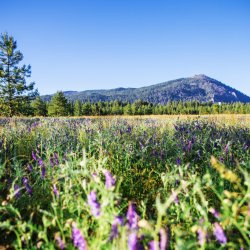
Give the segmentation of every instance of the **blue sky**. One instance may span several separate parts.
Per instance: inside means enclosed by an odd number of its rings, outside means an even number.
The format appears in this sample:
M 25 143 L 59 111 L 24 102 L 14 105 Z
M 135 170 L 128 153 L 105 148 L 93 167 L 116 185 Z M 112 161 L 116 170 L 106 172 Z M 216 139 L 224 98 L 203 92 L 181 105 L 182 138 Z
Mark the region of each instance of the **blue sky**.
M 14 0 L 8 1 L 0 0 L 0 33 L 7 32 L 13 35 L 18 43 L 18 47 L 24 55 L 24 62 L 32 65 L 32 77 L 41 94 L 53 93 L 58 90 L 79 90 L 122 87 L 137 87 L 149 85 L 177 78 L 191 76 L 202 73 L 221 81 L 245 93 L 250 95 L 250 0 L 130 0 Z

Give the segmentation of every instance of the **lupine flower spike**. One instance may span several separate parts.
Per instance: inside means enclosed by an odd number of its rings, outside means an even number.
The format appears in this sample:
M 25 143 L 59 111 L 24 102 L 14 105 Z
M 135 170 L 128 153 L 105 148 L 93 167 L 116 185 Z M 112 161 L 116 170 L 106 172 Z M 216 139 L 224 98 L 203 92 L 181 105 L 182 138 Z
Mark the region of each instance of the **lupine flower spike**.
M 98 201 L 97 200 L 96 192 L 95 191 L 91 191 L 89 195 L 88 196 L 88 203 L 91 209 L 91 212 L 93 216 L 98 217 L 100 216 L 100 205 Z
M 76 248 L 80 250 L 87 250 L 87 244 L 80 230 L 76 227 L 76 223 L 73 223 L 72 226 L 72 237 L 73 243 Z
M 105 185 L 107 189 L 111 189 L 114 185 L 115 186 L 116 181 L 115 180 L 111 173 L 109 172 L 111 171 L 105 170 L 104 172 L 106 180 Z
M 221 244 L 225 244 L 227 243 L 227 239 L 225 234 L 222 228 L 219 224 L 220 223 L 215 222 L 217 223 L 214 223 L 214 236 L 216 237 L 217 241 L 221 243 Z
M 123 218 L 119 217 L 115 217 L 114 221 L 113 221 L 110 235 L 109 240 L 111 241 L 116 238 L 118 237 L 118 225 L 122 225 L 123 221 Z
M 137 224 L 138 220 L 138 216 L 135 210 L 134 205 L 132 202 L 130 202 L 128 207 L 127 216 L 128 224 L 130 229 L 136 229 L 138 228 Z

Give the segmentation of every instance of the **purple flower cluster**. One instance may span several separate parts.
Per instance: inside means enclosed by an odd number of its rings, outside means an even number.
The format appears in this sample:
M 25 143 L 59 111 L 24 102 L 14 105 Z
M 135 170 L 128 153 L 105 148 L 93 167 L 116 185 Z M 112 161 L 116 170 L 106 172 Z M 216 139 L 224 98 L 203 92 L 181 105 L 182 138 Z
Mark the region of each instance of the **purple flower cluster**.
M 137 250 L 137 242 L 138 238 L 137 237 L 137 232 L 135 231 L 133 231 L 129 233 L 128 238 L 128 249 L 131 250 Z
M 23 184 L 25 187 L 25 188 L 29 195 L 32 195 L 32 190 L 29 184 L 28 178 L 27 177 L 23 177 Z
M 118 226 L 123 224 L 123 218 L 121 217 L 115 217 L 115 218 L 112 224 L 111 231 L 109 239 L 111 241 L 116 238 L 118 237 Z
M 207 236 L 206 231 L 202 230 L 204 229 L 199 228 L 197 232 L 198 234 L 198 238 L 200 246 L 203 246 L 206 242 L 206 238 Z
M 53 190 L 54 194 L 58 197 L 60 196 L 60 194 L 57 188 L 55 182 L 53 185 Z
M 214 235 L 216 238 L 216 240 L 222 244 L 226 244 L 227 243 L 227 239 L 225 234 L 222 228 L 219 224 L 220 223 L 215 222 L 217 223 L 214 223 Z
M 57 235 L 56 234 L 55 239 L 57 242 L 59 249 L 63 250 L 64 248 L 65 250 L 65 245 L 63 241 L 59 235 Z
M 58 155 L 55 151 L 54 156 L 55 164 L 58 165 L 59 165 L 59 160 Z
M 168 239 L 166 229 L 165 231 L 162 227 L 160 230 L 160 240 L 159 242 L 154 240 L 150 241 L 149 244 L 149 249 L 152 250 L 166 250 L 168 246 Z
M 138 249 L 138 238 L 137 234 L 138 226 L 138 218 L 139 218 L 135 210 L 135 207 L 133 203 L 131 202 L 130 201 L 128 208 L 127 215 L 126 215 L 128 223 L 128 228 L 130 232 L 129 231 L 128 240 L 128 249 L 130 250 L 134 250 Z
M 36 154 L 33 150 L 32 152 L 32 157 L 36 162 L 37 158 Z
M 209 211 L 213 214 L 215 218 L 219 219 L 220 218 L 220 214 L 216 209 L 212 208 L 211 207 Z
M 177 206 L 179 203 L 179 199 L 177 193 L 174 191 L 173 190 L 171 196 Z
M 106 170 L 104 171 L 106 182 L 105 180 L 105 185 L 107 189 L 110 189 L 115 186 L 116 181 L 115 179 L 110 172 L 111 171 Z
M 96 217 L 99 217 L 101 212 L 100 208 L 100 204 L 97 200 L 97 196 L 95 191 L 91 191 L 89 195 L 88 196 L 88 205 L 90 206 L 92 215 Z
M 76 227 L 75 223 L 73 223 L 72 232 L 72 238 L 74 246 L 78 248 L 80 250 L 87 250 L 87 244 L 82 234 L 81 235 L 81 231 Z
M 135 210 L 134 204 L 131 202 L 130 201 L 128 208 L 127 215 L 126 215 L 128 222 L 129 229 L 134 230 L 132 229 L 137 229 L 138 227 L 137 223 L 138 221 L 138 216 Z
M 46 174 L 46 169 L 44 164 L 41 158 L 39 158 L 38 161 L 38 163 L 41 168 L 41 178 L 44 179 Z
M 50 164 L 53 169 L 56 165 L 59 165 L 59 160 L 58 155 L 56 152 L 53 154 L 54 155 L 50 157 Z
M 20 185 L 16 184 L 14 186 L 14 192 L 16 199 L 20 198 L 21 195 L 19 186 Z

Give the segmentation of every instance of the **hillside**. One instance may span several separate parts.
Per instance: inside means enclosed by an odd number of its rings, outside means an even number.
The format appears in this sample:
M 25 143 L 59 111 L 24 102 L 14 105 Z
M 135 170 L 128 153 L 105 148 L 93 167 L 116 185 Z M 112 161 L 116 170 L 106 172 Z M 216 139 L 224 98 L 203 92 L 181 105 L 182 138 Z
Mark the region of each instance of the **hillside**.
M 75 91 L 68 91 L 64 92 L 67 98 L 71 101 L 77 100 L 94 102 L 103 101 L 111 101 L 116 100 L 133 102 L 139 99 L 153 103 L 158 103 L 165 104 L 170 100 L 175 101 L 180 100 L 184 101 L 197 100 L 201 102 L 207 102 L 211 101 L 216 102 L 250 102 L 250 97 L 220 82 L 205 75 L 197 75 L 187 78 L 182 78 L 161 83 L 145 87 L 137 88 L 120 88 L 105 90 L 88 90 L 79 92 Z M 51 95 L 47 95 L 42 98 L 47 101 L 51 99 Z

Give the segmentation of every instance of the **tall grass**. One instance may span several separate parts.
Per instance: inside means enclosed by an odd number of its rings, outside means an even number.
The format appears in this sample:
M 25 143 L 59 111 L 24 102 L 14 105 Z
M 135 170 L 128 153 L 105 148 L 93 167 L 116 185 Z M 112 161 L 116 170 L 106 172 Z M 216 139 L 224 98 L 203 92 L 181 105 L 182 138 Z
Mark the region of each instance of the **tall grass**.
M 152 118 L 112 118 L 92 119 L 84 118 L 74 119 L 60 118 L 44 119 L 9 120 L 2 123 L 0 142 L 0 204 L 0 243 L 6 247 L 18 249 L 89 249 L 210 249 L 218 248 L 225 249 L 248 249 L 250 245 L 249 237 L 250 201 L 250 178 L 249 174 L 250 162 L 250 130 L 248 125 L 232 124 L 205 119 L 179 120 L 167 120 Z

